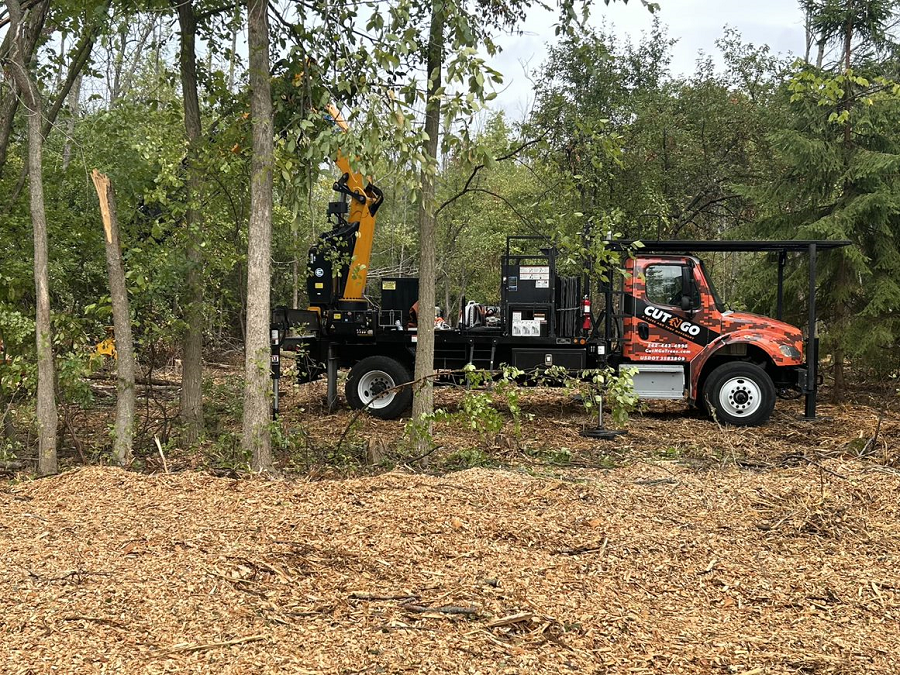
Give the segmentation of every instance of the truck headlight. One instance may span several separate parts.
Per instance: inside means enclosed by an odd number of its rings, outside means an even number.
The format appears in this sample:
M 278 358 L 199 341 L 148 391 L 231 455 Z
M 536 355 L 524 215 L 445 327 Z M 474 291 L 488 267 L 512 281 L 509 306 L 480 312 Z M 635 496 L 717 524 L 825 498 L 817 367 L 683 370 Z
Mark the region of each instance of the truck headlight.
M 801 355 L 800 351 L 796 347 L 789 345 L 781 345 L 779 348 L 782 355 L 788 358 L 793 359 L 799 359 Z

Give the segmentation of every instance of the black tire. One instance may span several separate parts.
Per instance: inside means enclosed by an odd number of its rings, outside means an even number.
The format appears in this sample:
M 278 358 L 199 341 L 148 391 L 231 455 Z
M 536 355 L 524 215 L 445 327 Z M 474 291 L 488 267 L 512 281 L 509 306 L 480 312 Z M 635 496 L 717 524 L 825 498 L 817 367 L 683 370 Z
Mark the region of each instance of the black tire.
M 759 426 L 766 422 L 774 409 L 776 398 L 775 387 L 770 377 L 763 368 L 749 362 L 735 361 L 718 366 L 707 378 L 701 394 L 719 421 L 736 426 Z
M 381 419 L 397 419 L 412 405 L 412 386 L 393 389 L 398 385 L 410 382 L 412 378 L 406 368 L 396 360 L 385 356 L 371 356 L 361 360 L 351 368 L 345 387 L 345 396 L 352 409 L 365 409 L 370 414 Z M 393 390 L 386 394 L 379 396 L 380 392 Z

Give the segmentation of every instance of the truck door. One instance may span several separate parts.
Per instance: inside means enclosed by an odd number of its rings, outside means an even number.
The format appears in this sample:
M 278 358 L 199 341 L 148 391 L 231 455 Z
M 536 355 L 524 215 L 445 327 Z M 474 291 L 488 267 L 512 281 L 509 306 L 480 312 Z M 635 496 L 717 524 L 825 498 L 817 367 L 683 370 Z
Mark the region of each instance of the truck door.
M 626 282 L 626 307 L 630 310 L 627 316 L 623 356 L 630 361 L 689 363 L 707 344 L 718 335 L 718 326 L 708 325 L 718 313 L 710 312 L 702 295 L 707 289 L 697 266 L 691 259 L 639 258 L 635 260 L 635 275 Z M 689 309 L 684 309 L 685 297 L 690 298 Z

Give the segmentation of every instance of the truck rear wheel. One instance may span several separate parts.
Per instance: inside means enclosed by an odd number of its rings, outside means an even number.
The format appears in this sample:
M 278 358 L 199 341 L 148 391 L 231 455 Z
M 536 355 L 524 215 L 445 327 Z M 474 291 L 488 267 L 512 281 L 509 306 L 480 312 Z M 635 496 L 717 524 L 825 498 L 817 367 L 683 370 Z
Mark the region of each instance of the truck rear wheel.
M 394 389 L 399 385 L 409 382 L 411 378 L 407 369 L 399 362 L 391 358 L 383 356 L 370 356 L 360 361 L 351 368 L 345 388 L 345 395 L 350 406 L 355 409 L 365 409 L 369 414 L 382 419 L 397 419 L 412 403 L 412 386 Z
M 725 423 L 737 426 L 758 426 L 764 424 L 770 416 L 775 406 L 776 394 L 773 382 L 764 369 L 754 364 L 742 361 L 726 363 L 716 368 L 709 376 L 704 386 L 703 397 L 711 406 L 719 420 Z

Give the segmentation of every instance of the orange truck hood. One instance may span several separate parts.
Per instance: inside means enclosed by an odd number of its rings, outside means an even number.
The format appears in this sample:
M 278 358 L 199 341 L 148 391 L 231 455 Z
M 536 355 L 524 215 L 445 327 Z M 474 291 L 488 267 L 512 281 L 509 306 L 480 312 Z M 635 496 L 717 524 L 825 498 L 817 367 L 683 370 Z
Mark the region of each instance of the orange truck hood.
M 802 339 L 802 333 L 796 326 L 768 317 L 747 312 L 730 311 L 722 314 L 723 323 L 727 329 L 723 332 L 746 329 L 771 331 L 772 333 L 781 334 L 792 339 Z
M 803 333 L 796 326 L 764 316 L 747 312 L 725 312 L 722 316 L 722 336 L 740 331 L 754 341 L 769 342 L 778 345 L 780 354 L 772 354 L 777 365 L 791 365 L 800 363 L 803 356 Z M 793 350 L 785 350 L 791 346 Z

